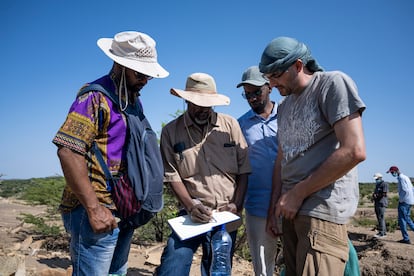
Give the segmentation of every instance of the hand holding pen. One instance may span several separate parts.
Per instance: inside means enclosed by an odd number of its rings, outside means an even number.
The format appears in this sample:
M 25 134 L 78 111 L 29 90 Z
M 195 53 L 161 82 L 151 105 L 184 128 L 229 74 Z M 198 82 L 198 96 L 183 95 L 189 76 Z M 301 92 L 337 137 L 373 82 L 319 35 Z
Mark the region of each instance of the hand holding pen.
M 202 223 L 206 223 L 210 222 L 214 219 L 212 215 L 212 211 L 211 208 L 208 207 L 203 205 L 202 203 L 197 203 L 199 204 L 195 204 L 189 211 L 191 219 L 194 222 Z

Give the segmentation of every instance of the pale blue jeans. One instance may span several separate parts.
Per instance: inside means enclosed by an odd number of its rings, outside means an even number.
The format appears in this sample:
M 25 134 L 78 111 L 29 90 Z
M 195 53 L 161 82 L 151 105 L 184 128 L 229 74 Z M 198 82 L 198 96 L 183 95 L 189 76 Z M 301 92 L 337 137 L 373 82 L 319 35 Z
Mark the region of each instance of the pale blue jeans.
M 266 218 L 250 215 L 246 210 L 246 229 L 250 253 L 251 253 L 252 260 L 254 271 L 256 276 L 271 276 L 274 274 L 275 266 L 275 261 L 278 248 L 277 246 L 278 238 L 274 238 L 266 233 Z
M 410 213 L 411 205 L 407 204 L 408 203 L 399 202 L 398 207 L 398 222 L 402 236 L 405 241 L 409 241 L 411 239 L 410 238 L 407 231 L 407 224 L 411 229 L 413 232 L 414 230 L 414 223 L 411 218 Z
M 127 274 L 128 263 L 127 264 L 132 237 L 134 229 L 130 228 L 125 228 L 121 230 L 117 228 L 110 232 L 98 234 L 94 233 L 90 225 L 86 211 L 83 206 L 79 206 L 70 212 L 61 214 L 66 231 L 70 234 L 70 252 L 73 271 L 73 276 L 84 276 L 123 275 Z

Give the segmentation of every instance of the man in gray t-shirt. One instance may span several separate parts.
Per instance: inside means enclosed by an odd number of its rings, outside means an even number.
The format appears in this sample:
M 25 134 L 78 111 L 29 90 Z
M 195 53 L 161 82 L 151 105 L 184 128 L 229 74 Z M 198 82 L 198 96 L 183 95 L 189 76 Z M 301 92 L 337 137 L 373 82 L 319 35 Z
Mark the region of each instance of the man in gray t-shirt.
M 360 98 L 354 81 L 341 71 L 324 72 L 317 62 L 312 56 L 307 46 L 293 38 L 280 37 L 271 41 L 264 50 L 259 66 L 260 70 L 269 81 L 270 87 L 276 87 L 285 99 L 278 107 L 278 157 L 274 169 L 272 194 L 267 221 L 267 232 L 274 233 L 274 216 L 283 218 L 283 226 L 284 256 L 286 264 L 286 275 L 316 274 L 321 275 L 343 275 L 349 255 L 348 238 L 346 224 L 355 213 L 359 197 L 358 175 L 356 165 L 366 159 L 366 154 L 361 115 L 366 106 Z

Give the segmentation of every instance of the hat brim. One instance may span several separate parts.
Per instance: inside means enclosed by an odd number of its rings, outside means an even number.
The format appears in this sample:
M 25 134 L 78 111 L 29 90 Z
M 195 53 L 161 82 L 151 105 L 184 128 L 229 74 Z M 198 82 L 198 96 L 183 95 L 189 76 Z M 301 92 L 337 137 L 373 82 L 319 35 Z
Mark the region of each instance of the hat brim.
M 170 74 L 163 67 L 156 62 L 148 62 L 128 59 L 115 55 L 110 51 L 113 39 L 109 38 L 100 38 L 97 42 L 98 47 L 110 58 L 115 62 L 130 69 L 149 76 L 156 78 L 165 78 Z
M 199 93 L 192 91 L 187 91 L 179 89 L 171 88 L 170 93 L 175 96 L 182 98 L 198 106 L 204 107 L 208 107 L 225 105 L 229 105 L 230 103 L 230 98 L 224 95 L 220 94 L 211 94 Z
M 255 80 L 245 80 L 247 81 L 243 81 L 236 86 L 238 88 L 244 85 L 244 84 L 248 84 L 256 86 L 262 86 L 268 82 L 259 81 Z

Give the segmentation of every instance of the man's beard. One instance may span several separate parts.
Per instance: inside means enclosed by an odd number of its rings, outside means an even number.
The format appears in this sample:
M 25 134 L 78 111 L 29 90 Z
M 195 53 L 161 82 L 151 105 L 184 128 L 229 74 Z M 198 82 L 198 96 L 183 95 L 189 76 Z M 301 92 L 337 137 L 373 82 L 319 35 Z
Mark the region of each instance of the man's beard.
M 196 124 L 200 125 L 204 125 L 208 123 L 210 116 L 209 116 L 205 119 L 200 119 L 197 117 L 194 118 L 194 120 L 196 123 Z
M 133 94 L 137 95 L 141 95 L 140 94 L 141 89 L 142 91 L 143 85 L 139 84 L 137 84 L 132 86 L 128 85 L 127 86 L 128 91 L 129 91 Z
M 210 119 L 211 113 L 212 112 L 197 112 L 194 114 L 194 118 L 193 118 L 195 123 L 201 126 L 202 125 L 204 125 L 208 123 Z
M 264 112 L 265 110 L 265 109 L 267 102 L 268 101 L 264 100 L 262 101 L 258 104 L 252 107 L 252 108 L 255 113 L 260 114 Z

